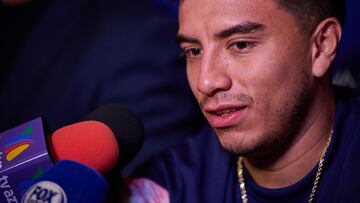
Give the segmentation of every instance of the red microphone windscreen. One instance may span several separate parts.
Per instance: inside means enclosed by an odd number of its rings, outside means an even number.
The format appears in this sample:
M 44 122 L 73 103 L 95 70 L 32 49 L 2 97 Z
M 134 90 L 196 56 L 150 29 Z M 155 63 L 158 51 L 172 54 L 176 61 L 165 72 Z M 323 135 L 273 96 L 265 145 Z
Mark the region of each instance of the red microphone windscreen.
M 111 129 L 106 125 L 98 121 L 83 121 L 81 122 L 66 126 L 55 131 L 50 138 L 50 144 L 54 157 L 57 161 L 64 160 L 71 160 L 79 162 L 92 168 L 103 174 L 105 174 L 111 170 L 116 164 L 119 157 L 119 148 L 115 137 Z

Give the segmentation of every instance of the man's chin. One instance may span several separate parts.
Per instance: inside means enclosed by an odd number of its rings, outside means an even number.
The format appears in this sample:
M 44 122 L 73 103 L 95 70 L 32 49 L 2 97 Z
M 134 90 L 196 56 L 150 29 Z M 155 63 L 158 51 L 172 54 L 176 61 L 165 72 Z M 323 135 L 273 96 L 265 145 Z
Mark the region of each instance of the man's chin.
M 230 131 L 227 131 L 227 132 L 215 130 L 215 132 L 218 138 L 223 149 L 233 154 L 244 156 L 252 153 L 254 148 L 254 144 L 256 144 L 256 142 L 254 143 L 253 141 L 249 140 L 249 137 L 245 137 L 244 133 L 234 133 Z
M 281 145 L 281 141 L 280 141 L 273 136 L 265 136 L 261 134 L 256 134 L 248 132 L 235 133 L 226 132 L 228 133 L 222 132 L 222 133 L 215 131 L 223 149 L 233 154 L 250 158 L 263 159 L 261 158 L 267 157 L 275 151 L 276 146 Z
M 241 156 L 246 156 L 252 153 L 252 148 L 243 144 L 233 142 L 225 140 L 220 140 L 221 145 L 224 150 L 230 153 Z

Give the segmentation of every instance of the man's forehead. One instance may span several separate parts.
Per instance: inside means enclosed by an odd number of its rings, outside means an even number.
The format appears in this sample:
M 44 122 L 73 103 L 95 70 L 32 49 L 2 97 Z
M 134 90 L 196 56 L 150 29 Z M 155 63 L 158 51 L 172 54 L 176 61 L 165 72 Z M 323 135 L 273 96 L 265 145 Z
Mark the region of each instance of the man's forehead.
M 206 8 L 212 5 L 228 5 L 237 6 L 235 5 L 242 7 L 245 5 L 250 5 L 250 3 L 254 3 L 254 5 L 260 5 L 264 6 L 273 5 L 278 5 L 276 1 L 274 0 L 180 0 L 179 3 L 179 5 L 180 9 L 182 5 L 190 3 L 194 3 L 201 2 L 202 8 Z
M 179 9 L 180 21 L 182 17 L 189 17 L 191 18 L 198 17 L 206 19 L 213 16 L 214 18 L 218 16 L 224 17 L 227 16 L 232 17 L 251 16 L 262 16 L 258 14 L 269 12 L 269 16 L 274 9 L 278 9 L 278 5 L 272 0 L 182 0 Z M 251 20 L 250 18 L 246 20 Z
M 241 23 L 252 22 L 262 24 L 266 18 L 270 18 L 274 13 L 274 9 L 278 10 L 277 6 L 272 3 L 274 1 L 264 0 L 183 0 L 180 6 L 179 18 L 180 30 L 182 32 L 187 32 L 198 28 L 204 31 L 217 32 Z

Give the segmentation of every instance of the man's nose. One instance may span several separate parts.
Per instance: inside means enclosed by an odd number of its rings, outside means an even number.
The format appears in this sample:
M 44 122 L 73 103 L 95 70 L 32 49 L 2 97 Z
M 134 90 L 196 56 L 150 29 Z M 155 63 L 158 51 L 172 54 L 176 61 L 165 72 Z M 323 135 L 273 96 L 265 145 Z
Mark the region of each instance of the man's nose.
M 204 53 L 201 63 L 200 72 L 197 82 L 197 87 L 199 91 L 208 96 L 214 96 L 217 92 L 226 91 L 230 89 L 232 85 L 231 77 L 228 73 L 228 64 L 225 58 L 218 54 L 214 53 Z

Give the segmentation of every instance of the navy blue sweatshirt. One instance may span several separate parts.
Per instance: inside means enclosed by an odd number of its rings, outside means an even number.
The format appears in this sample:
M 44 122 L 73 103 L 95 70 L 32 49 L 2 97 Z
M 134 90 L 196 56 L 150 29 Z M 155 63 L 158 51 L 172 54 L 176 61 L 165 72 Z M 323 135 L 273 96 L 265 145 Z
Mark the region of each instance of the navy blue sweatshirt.
M 216 136 L 210 126 L 206 126 L 203 130 L 197 137 L 189 139 L 182 145 L 165 153 L 161 156 L 157 157 L 144 166 L 137 175 L 152 180 L 164 188 L 169 192 L 171 202 L 176 203 L 205 203 L 241 202 L 241 196 L 237 173 L 237 156 L 223 150 Z M 336 113 L 333 128 L 334 132 L 332 141 L 325 159 L 323 170 L 318 188 L 315 197 L 314 202 L 360 202 L 360 97 L 359 93 L 348 89 L 340 89 L 336 88 Z M 264 202 L 270 203 L 275 202 L 282 202 L 286 203 L 297 202 L 307 202 L 315 177 L 317 165 L 311 172 L 298 182 L 286 188 L 274 189 L 266 189 L 256 184 L 245 169 L 245 180 L 247 188 L 249 203 Z

